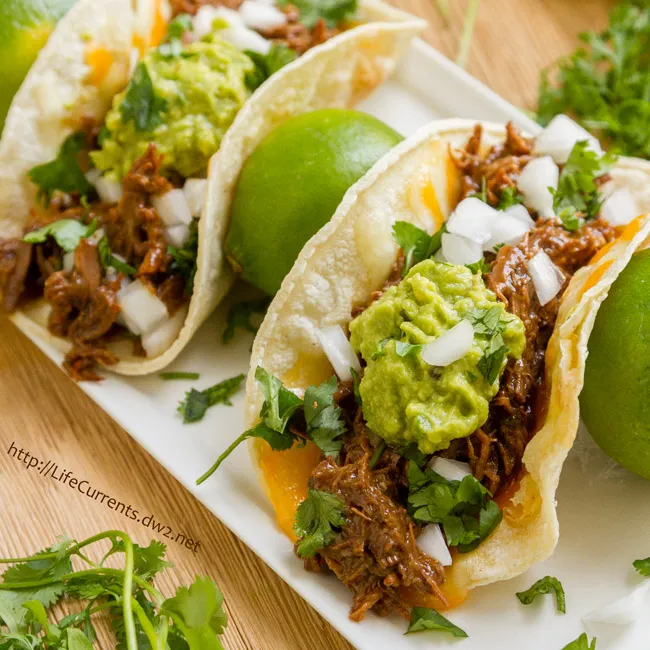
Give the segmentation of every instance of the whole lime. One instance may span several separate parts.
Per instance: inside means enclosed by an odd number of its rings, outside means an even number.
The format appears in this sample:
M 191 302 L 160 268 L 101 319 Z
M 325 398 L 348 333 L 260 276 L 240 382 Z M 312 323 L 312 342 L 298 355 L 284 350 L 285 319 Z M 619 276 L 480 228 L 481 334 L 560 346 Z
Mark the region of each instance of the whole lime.
M 270 133 L 259 145 L 245 163 L 238 180 L 231 213 L 231 223 L 226 242 L 226 252 L 233 265 L 247 281 L 271 295 L 275 294 L 306 242 L 331 218 L 347 189 L 366 173 L 377 160 L 403 139 L 400 135 L 382 122 L 368 114 L 344 109 L 323 109 L 291 118 Z
M 12 99 L 40 50 L 47 40 L 56 23 L 70 8 L 77 0 L 0 0 L 0 60 L 3 64 L 3 71 L 0 77 L 0 133 L 2 132 L 4 121 Z
M 598 313 L 588 346 L 589 352 L 586 367 L 584 387 L 580 398 L 582 418 L 594 440 L 609 456 L 634 473 L 650 479 L 650 250 L 636 253 L 613 285 Z

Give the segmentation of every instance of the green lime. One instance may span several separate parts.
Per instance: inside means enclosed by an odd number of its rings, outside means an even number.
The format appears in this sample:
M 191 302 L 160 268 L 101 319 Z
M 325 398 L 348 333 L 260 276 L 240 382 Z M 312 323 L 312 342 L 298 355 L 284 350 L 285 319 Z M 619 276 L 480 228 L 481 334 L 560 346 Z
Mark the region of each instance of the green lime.
M 236 189 L 231 215 L 231 223 L 226 242 L 226 252 L 234 267 L 241 270 L 243 278 L 270 295 L 275 294 L 306 242 L 331 218 L 347 189 L 366 173 L 377 160 L 402 140 L 401 136 L 378 119 L 361 112 L 339 109 L 324 109 L 291 118 L 272 132 L 262 141 L 243 166 Z
M 56 23 L 70 8 L 77 0 L 0 0 L 0 60 L 3 64 L 3 72 L 0 76 L 0 134 L 2 130 L 4 121 L 12 99 L 40 50 L 47 40 Z
M 584 387 L 580 397 L 582 418 L 596 443 L 612 458 L 629 470 L 650 480 L 650 249 L 634 255 L 614 284 L 598 313 L 588 346 L 589 352 L 586 367 Z

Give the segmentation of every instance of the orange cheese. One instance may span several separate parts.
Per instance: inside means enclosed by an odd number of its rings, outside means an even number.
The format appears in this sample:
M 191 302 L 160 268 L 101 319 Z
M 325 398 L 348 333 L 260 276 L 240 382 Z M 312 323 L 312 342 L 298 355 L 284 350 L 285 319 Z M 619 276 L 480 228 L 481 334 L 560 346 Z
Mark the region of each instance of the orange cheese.
M 467 598 L 470 590 L 455 583 L 448 578 L 440 587 L 446 601 L 445 603 L 439 598 L 432 594 L 426 594 L 416 589 L 408 587 L 402 587 L 399 591 L 402 598 L 410 605 L 414 607 L 424 607 L 442 611 L 452 609 L 462 604 Z
M 149 42 L 149 47 L 157 47 L 163 40 L 167 31 L 167 22 L 164 17 L 161 7 L 161 0 L 156 0 L 156 7 L 154 21 L 151 32 Z
M 610 260 L 605 262 L 604 262 L 595 269 L 588 278 L 583 288 L 582 292 L 584 293 L 596 285 L 600 280 L 613 263 L 614 260 Z
M 437 232 L 444 223 L 444 218 L 432 183 L 429 181 L 424 184 L 422 188 L 421 198 L 423 203 L 430 212 L 432 216 L 434 225 L 433 232 Z
M 86 63 L 90 68 L 90 72 L 87 79 L 89 83 L 97 87 L 101 86 L 108 74 L 113 63 L 113 56 L 111 52 L 100 46 L 88 50 L 86 54 Z

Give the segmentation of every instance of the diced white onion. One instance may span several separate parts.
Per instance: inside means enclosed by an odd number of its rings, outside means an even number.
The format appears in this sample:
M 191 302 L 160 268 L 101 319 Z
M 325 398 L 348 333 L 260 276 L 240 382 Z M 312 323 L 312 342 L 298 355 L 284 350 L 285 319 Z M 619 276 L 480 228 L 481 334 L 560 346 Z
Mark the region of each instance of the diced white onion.
M 506 209 L 505 213 L 521 221 L 527 225 L 531 228 L 535 226 L 535 223 L 526 207 L 521 204 L 515 204 Z
M 447 232 L 465 237 L 479 244 L 483 244 L 490 238 L 495 219 L 499 216 L 497 211 L 486 203 L 475 197 L 470 197 L 461 201 L 449 218 L 447 222 Z
M 559 292 L 564 282 L 565 276 L 555 265 L 550 258 L 545 252 L 539 251 L 533 258 L 529 260 L 527 266 L 532 279 L 539 302 L 543 306 L 552 300 Z
M 600 216 L 614 226 L 626 225 L 642 213 L 635 198 L 628 188 L 621 188 L 613 192 L 610 196 L 606 198 L 601 207 Z
M 177 311 L 174 316 L 164 321 L 157 327 L 149 333 L 142 335 L 141 340 L 142 345 L 149 358 L 155 357 L 163 353 L 173 344 L 177 337 L 185 322 L 187 314 L 187 307 Z
M 481 259 L 483 255 L 481 244 L 475 242 L 462 236 L 450 233 L 444 233 L 442 236 L 442 244 L 441 248 L 444 259 L 452 264 L 459 265 L 473 264 Z
M 417 546 L 425 553 L 437 561 L 443 566 L 451 566 L 452 562 L 451 556 L 442 532 L 438 524 L 430 524 L 425 526 L 421 533 L 416 539 Z
M 104 176 L 100 176 L 94 184 L 101 201 L 105 203 L 117 203 L 122 198 L 123 192 L 123 186 L 121 182 L 110 179 Z
M 483 251 L 493 251 L 496 246 L 502 244 L 515 244 L 520 241 L 524 234 L 530 230 L 532 226 L 525 223 L 520 219 L 504 212 L 500 216 L 495 222 L 490 239 L 483 244 Z
M 646 580 L 635 588 L 627 595 L 597 609 L 587 614 L 583 618 L 583 622 L 589 627 L 594 623 L 603 623 L 613 625 L 627 625 L 639 619 L 646 609 L 646 600 L 648 592 L 650 589 L 650 580 Z
M 194 217 L 200 217 L 206 196 L 208 183 L 207 179 L 197 179 L 188 179 L 185 183 L 183 189 L 191 215 Z
M 544 156 L 530 161 L 524 168 L 518 180 L 518 188 L 524 197 L 524 202 L 527 207 L 535 211 L 544 218 L 553 217 L 553 197 L 548 187 L 557 189 L 559 178 L 559 168 L 550 156 Z
M 350 367 L 356 371 L 360 371 L 360 363 L 349 341 L 340 325 L 334 325 L 325 327 L 317 331 L 317 335 L 324 351 L 339 378 L 343 381 L 350 381 L 352 378 Z
M 566 115 L 560 114 L 555 116 L 544 130 L 536 138 L 533 151 L 538 155 L 550 155 L 556 163 L 561 164 L 566 163 L 573 148 L 577 142 L 587 140 L 589 144 L 588 148 L 602 155 L 602 149 L 598 140 L 587 131 Z
M 443 458 L 435 455 L 429 463 L 429 468 L 447 480 L 454 481 L 454 480 L 461 481 L 464 477 L 472 474 L 469 464 L 455 460 Z
M 271 41 L 264 38 L 258 33 L 243 26 L 225 28 L 219 32 L 219 36 L 233 45 L 238 49 L 242 51 L 248 50 L 265 55 L 271 50 Z
M 243 21 L 238 12 L 226 7 L 220 7 L 216 8 L 209 5 L 204 5 L 198 10 L 193 19 L 193 29 L 189 36 L 194 40 L 199 40 L 214 30 L 214 22 L 218 19 L 224 22 L 230 27 L 234 27 L 243 26 Z
M 462 358 L 472 348 L 474 332 L 472 326 L 467 320 L 461 320 L 458 324 L 445 332 L 441 336 L 425 346 L 421 352 L 422 359 L 427 363 L 433 366 L 446 366 Z
M 89 183 L 95 185 L 101 176 L 101 172 L 100 170 L 96 168 L 91 168 L 85 175 L 85 176 Z
M 169 227 L 180 224 L 190 225 L 192 217 L 185 193 L 180 189 L 173 189 L 162 195 L 153 198 L 152 203 L 165 225 Z
M 284 25 L 287 21 L 287 15 L 274 6 L 262 4 L 251 0 L 244 0 L 239 9 L 239 13 L 247 27 L 255 30 L 264 31 L 269 30 Z
M 119 291 L 117 295 L 121 310 L 121 315 L 126 326 L 134 334 L 140 335 L 150 333 L 169 318 L 167 309 L 163 302 L 138 280 L 136 280 Z
M 188 241 L 190 232 L 189 227 L 183 224 L 177 224 L 179 225 L 172 226 L 165 229 L 165 236 L 169 244 L 180 249 Z
M 74 259 L 75 255 L 74 251 L 70 251 L 63 254 L 62 265 L 64 271 L 69 272 L 73 270 L 74 266 Z
M 101 239 L 105 236 L 105 232 L 103 228 L 99 228 L 93 232 L 91 236 L 87 238 L 89 242 L 94 243 L 92 244 L 97 245 Z

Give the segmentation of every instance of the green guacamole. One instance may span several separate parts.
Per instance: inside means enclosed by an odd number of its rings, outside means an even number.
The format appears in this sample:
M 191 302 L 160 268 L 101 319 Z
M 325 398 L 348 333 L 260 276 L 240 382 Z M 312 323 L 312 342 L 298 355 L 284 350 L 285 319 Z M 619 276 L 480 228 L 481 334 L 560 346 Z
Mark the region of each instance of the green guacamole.
M 451 440 L 469 435 L 487 421 L 489 401 L 497 394 L 500 378 L 509 356 L 520 358 L 525 345 L 525 327 L 519 318 L 506 312 L 504 306 L 485 285 L 480 274 L 474 275 L 468 268 L 426 260 L 413 267 L 401 283 L 389 289 L 350 324 L 351 344 L 367 363 L 360 385 L 364 416 L 370 429 L 394 446 L 416 443 L 422 452 L 431 453 L 448 447 Z M 412 344 L 428 344 L 461 321 L 463 317 L 473 323 L 475 332 L 472 347 L 465 356 L 445 367 L 432 367 L 421 358 L 419 348 L 403 356 L 398 355 L 395 341 L 406 341 Z M 509 350 L 503 357 L 494 380 L 490 384 L 482 372 L 481 360 L 488 349 L 493 333 L 487 333 L 475 324 L 476 317 L 492 309 L 499 309 L 496 328 Z
M 159 153 L 164 154 L 163 169 L 176 171 L 186 178 L 206 171 L 209 158 L 219 149 L 222 138 L 250 93 L 246 83 L 246 75 L 254 69 L 252 60 L 233 46 L 212 34 L 183 48 L 181 56 L 165 57 L 157 50 L 152 50 L 145 55 L 144 61 L 152 81 L 155 97 L 163 99 L 162 123 L 151 130 L 138 131 L 132 118 L 124 122 L 122 106 L 128 89 L 116 96 L 104 123 L 109 133 L 103 140 L 101 150 L 91 154 L 94 165 L 114 178 L 120 179 L 128 172 L 134 162 L 144 154 L 149 143 L 155 143 Z

